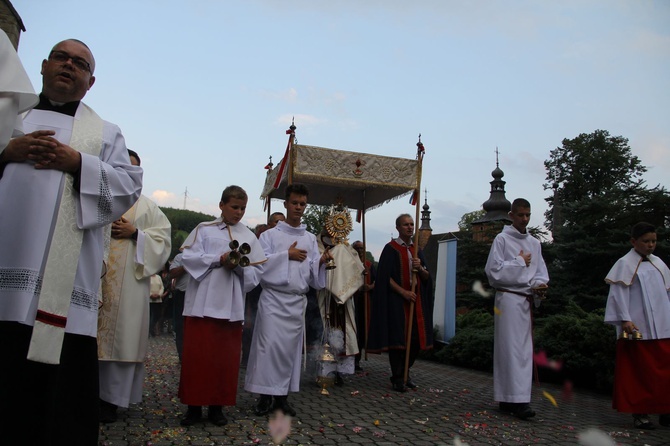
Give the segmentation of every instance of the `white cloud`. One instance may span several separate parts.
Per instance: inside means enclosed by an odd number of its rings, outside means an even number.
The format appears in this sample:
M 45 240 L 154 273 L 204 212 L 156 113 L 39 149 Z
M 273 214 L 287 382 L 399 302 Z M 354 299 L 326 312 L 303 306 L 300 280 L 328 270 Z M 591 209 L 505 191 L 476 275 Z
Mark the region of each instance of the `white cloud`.
M 156 202 L 156 203 L 161 206 L 177 208 L 177 204 L 178 198 L 176 194 L 163 190 L 155 190 L 150 196 L 152 200 Z

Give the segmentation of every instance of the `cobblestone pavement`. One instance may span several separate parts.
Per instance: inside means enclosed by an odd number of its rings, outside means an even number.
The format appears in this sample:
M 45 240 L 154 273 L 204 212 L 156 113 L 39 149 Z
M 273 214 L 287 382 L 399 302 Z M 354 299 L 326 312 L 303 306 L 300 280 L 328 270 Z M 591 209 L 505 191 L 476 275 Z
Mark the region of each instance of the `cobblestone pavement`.
M 281 443 L 288 445 L 452 445 L 457 437 L 466 444 L 527 445 L 533 444 L 578 445 L 578 434 L 592 428 L 602 431 L 620 445 L 670 445 L 670 428 L 658 426 L 656 430 L 638 430 L 633 428 L 631 415 L 614 412 L 609 397 L 580 390 L 566 396 L 561 386 L 543 384 L 534 386 L 532 404 L 538 415 L 531 421 L 522 421 L 500 412 L 492 398 L 492 374 L 418 360 L 412 369 L 412 376 L 419 389 L 405 393 L 394 392 L 390 386 L 387 356 L 371 355 L 362 364 L 365 371 L 345 378 L 344 386 L 329 389 L 330 395 L 322 395 L 313 378 L 303 376 L 300 393 L 290 395 L 289 400 L 298 413 L 292 421 L 290 435 Z M 205 421 L 188 428 L 180 427 L 179 420 L 187 408 L 179 402 L 177 395 L 180 368 L 172 336 L 164 335 L 150 339 L 147 373 L 143 402 L 119 411 L 119 421 L 100 426 L 100 445 L 113 446 L 223 445 L 272 444 L 267 417 L 257 417 L 252 410 L 256 396 L 243 390 L 244 368 L 240 374 L 240 387 L 236 407 L 227 407 L 223 410 L 229 420 L 227 426 L 217 427 Z M 556 407 L 543 392 L 556 399 Z

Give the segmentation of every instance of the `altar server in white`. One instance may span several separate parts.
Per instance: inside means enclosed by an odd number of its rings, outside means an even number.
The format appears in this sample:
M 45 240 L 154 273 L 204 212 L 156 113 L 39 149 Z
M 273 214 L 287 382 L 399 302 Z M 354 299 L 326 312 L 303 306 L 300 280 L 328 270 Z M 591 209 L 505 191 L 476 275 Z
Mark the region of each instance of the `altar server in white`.
M 149 315 L 149 289 L 151 276 L 160 272 L 169 258 L 171 247 L 171 226 L 169 220 L 154 202 L 142 195 L 135 204 L 118 220 L 112 224 L 110 249 L 106 273 L 102 280 L 102 304 L 98 317 L 98 341 L 100 384 L 100 421 L 105 423 L 114 422 L 117 418 L 116 410 L 118 406 L 126 408 L 132 403 L 141 402 L 145 373 L 144 362 L 148 347 Z M 140 156 L 134 151 L 129 150 L 130 162 L 135 166 L 141 166 Z
M 639 222 L 632 228 L 631 237 L 632 249 L 617 261 L 608 274 L 605 280 L 610 286 L 605 315 L 605 322 L 616 326 L 618 336 L 624 331 L 631 335 L 636 329 L 642 335 L 642 339 L 670 339 L 670 271 L 662 259 L 652 254 L 658 241 L 655 227 L 649 223 Z
M 547 285 L 549 279 L 547 269 L 542 256 L 540 242 L 527 231 L 531 213 L 530 204 L 527 200 L 520 198 L 513 201 L 509 215 L 513 225 L 505 226 L 502 232 L 496 236 L 491 248 L 485 269 L 490 285 L 496 289 L 495 301 L 494 338 L 494 399 L 500 403 L 500 409 L 523 419 L 531 418 L 536 414 L 530 407 L 532 380 L 533 351 L 531 309 L 534 288 Z
M 98 291 L 103 270 L 103 230 L 134 204 L 141 192 L 142 169 L 131 165 L 123 136 L 117 126 L 103 120 L 89 107 L 80 101 L 94 84 L 95 61 L 89 48 L 81 41 L 69 39 L 56 44 L 41 65 L 43 87 L 39 103 L 23 120 L 25 135 L 12 139 L 0 156 L 0 247 L 0 339 L 13 341 L 0 343 L 0 356 L 4 365 L 0 368 L 0 436 L 5 444 L 29 444 L 60 445 L 88 445 L 98 443 L 98 375 L 97 342 Z
M 301 360 L 305 327 L 304 316 L 306 305 L 306 295 L 310 286 L 318 290 L 325 287 L 325 262 L 331 258 L 328 250 L 320 256 L 315 236 L 307 231 L 301 220 L 307 204 L 308 190 L 303 184 L 293 184 L 286 187 L 285 196 L 286 220 L 278 222 L 275 228 L 266 231 L 259 237 L 267 259 L 261 279 L 262 292 L 260 297 L 245 379 L 245 390 L 261 395 L 255 410 L 258 415 L 264 415 L 275 409 L 295 417 L 295 411 L 287 402 L 288 393 L 299 391 Z
M 232 185 L 224 190 L 220 201 L 221 219 L 199 225 L 184 242 L 182 260 L 184 268 L 191 277 L 187 287 L 184 305 L 184 331 L 181 376 L 179 390 L 180 400 L 189 406 L 186 415 L 181 421 L 181 425 L 191 426 L 202 418 L 202 406 L 208 405 L 208 420 L 219 427 L 228 423 L 221 407 L 236 405 L 245 300 L 245 295 L 258 285 L 265 257 L 264 252 L 254 233 L 241 222 L 246 210 L 248 198 L 243 188 Z M 244 255 L 248 259 L 249 265 L 244 267 Z M 248 253 L 242 248 L 246 243 L 250 249 Z M 233 262 L 233 255 L 238 255 L 239 259 Z
M 631 229 L 631 239 L 632 249 L 617 261 L 607 275 L 605 280 L 610 286 L 605 312 L 605 322 L 616 326 L 617 338 L 624 332 L 632 336 L 638 330 L 643 340 L 670 340 L 670 270 L 660 257 L 653 255 L 657 242 L 656 228 L 649 223 L 639 222 Z M 631 357 L 624 354 L 619 357 L 625 350 L 617 351 L 617 369 L 633 370 L 633 373 L 617 373 L 615 377 L 614 399 L 617 409 L 624 412 L 629 411 L 621 407 L 626 395 L 632 394 L 636 396 L 636 401 L 628 401 L 628 408 L 635 411 L 633 421 L 635 427 L 641 429 L 653 429 L 654 425 L 646 412 L 653 410 L 668 412 L 670 395 L 663 391 L 653 391 L 657 389 L 670 389 L 669 364 L 666 343 L 659 343 L 661 354 L 640 354 L 637 359 L 647 359 L 646 363 L 637 362 L 626 364 L 622 361 L 631 362 Z M 660 413 L 659 423 L 664 426 L 670 426 L 670 413 Z M 651 383 L 659 387 L 646 387 L 645 382 Z

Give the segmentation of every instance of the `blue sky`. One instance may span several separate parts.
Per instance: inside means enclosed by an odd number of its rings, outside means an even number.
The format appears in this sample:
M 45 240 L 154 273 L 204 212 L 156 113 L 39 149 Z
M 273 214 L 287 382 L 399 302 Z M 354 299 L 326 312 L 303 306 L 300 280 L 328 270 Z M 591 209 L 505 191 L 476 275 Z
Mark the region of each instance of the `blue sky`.
M 642 0 L 500 1 L 400 0 L 246 0 L 152 1 L 12 0 L 27 29 L 21 36 L 19 54 L 38 92 L 41 87 L 40 64 L 54 43 L 73 36 L 88 43 L 97 59 L 96 82 L 84 100 L 104 118 L 121 126 L 129 146 L 140 153 L 145 171 L 144 193 L 162 205 L 182 208 L 187 188 L 186 208 L 217 215 L 221 190 L 231 183 L 244 187 L 251 196 L 244 221 L 251 227 L 265 219 L 260 196 L 269 155 L 277 164 L 286 145 L 285 131 L 294 115 L 299 143 L 346 150 L 413 158 L 419 132 L 426 149 L 422 189 L 427 188 L 434 232 L 455 231 L 462 214 L 478 209 L 488 197 L 497 146 L 509 200 L 521 196 L 530 200 L 534 211 L 531 224 L 542 225 L 546 202 L 544 159 L 565 139 L 600 129 L 628 138 L 632 150 L 650 170 L 645 176 L 649 185 L 669 185 L 670 168 L 670 2 Z M 402 212 L 415 213 L 405 197 L 368 213 L 367 219 L 368 248 L 377 255 L 394 232 L 394 218 Z M 356 225 L 352 238 L 360 238 L 360 225 Z

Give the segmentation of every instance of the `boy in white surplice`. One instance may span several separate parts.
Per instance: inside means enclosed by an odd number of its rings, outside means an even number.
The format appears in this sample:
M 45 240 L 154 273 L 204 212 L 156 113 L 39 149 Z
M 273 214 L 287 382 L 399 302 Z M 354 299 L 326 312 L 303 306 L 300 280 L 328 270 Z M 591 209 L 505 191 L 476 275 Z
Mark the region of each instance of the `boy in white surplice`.
M 301 358 L 305 326 L 303 316 L 306 305 L 306 295 L 310 286 L 318 290 L 325 287 L 325 264 L 331 257 L 328 251 L 320 256 L 315 236 L 307 231 L 301 220 L 307 204 L 308 190 L 304 185 L 294 184 L 286 187 L 285 196 L 286 220 L 278 223 L 275 228 L 266 231 L 259 237 L 267 259 L 261 279 L 262 292 L 260 297 L 245 381 L 245 391 L 262 394 L 254 411 L 260 416 L 274 410 L 280 410 L 293 417 L 296 413 L 287 401 L 288 392 L 299 392 Z
M 518 197 L 512 204 L 509 214 L 513 224 L 504 227 L 502 232 L 496 236 L 491 248 L 485 269 L 490 285 L 496 289 L 495 301 L 496 313 L 494 325 L 494 399 L 499 402 L 501 411 L 511 413 L 521 419 L 531 418 L 536 415 L 530 406 L 532 379 L 533 351 L 531 310 L 534 288 L 546 286 L 549 280 L 547 269 L 542 256 L 540 242 L 527 231 L 531 213 L 530 204 L 527 200 Z

